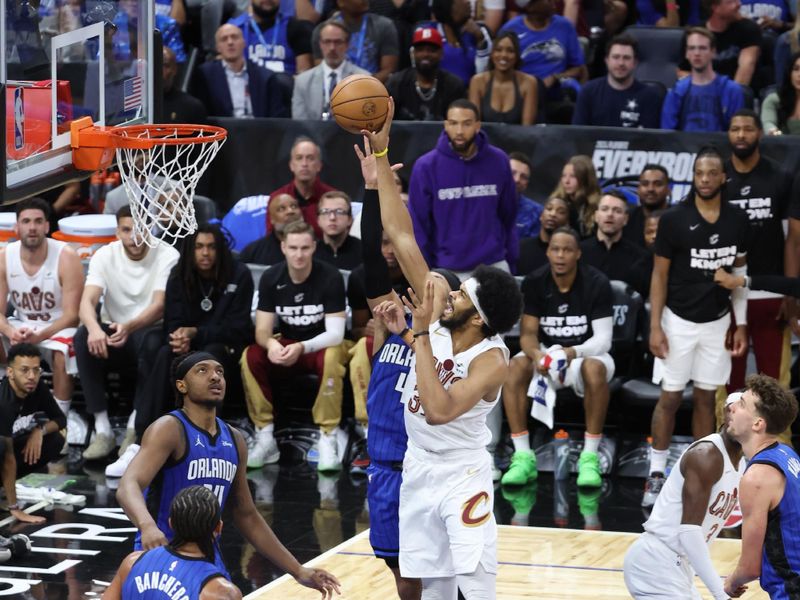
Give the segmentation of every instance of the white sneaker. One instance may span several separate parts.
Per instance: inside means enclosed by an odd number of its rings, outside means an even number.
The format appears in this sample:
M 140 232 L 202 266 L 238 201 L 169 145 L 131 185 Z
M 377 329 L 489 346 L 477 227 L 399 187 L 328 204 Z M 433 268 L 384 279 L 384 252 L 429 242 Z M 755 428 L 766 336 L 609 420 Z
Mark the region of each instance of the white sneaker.
M 261 468 L 266 464 L 272 464 L 277 463 L 280 457 L 280 452 L 271 431 L 262 430 L 257 434 L 255 443 L 248 455 L 247 466 L 248 469 L 257 469 Z
M 118 478 L 122 476 L 130 463 L 139 451 L 140 447 L 138 444 L 130 443 L 123 454 L 118 459 L 118 460 L 108 465 L 105 470 L 106 477 Z
M 319 457 L 318 461 L 317 470 L 323 472 L 340 470 L 342 465 L 339 450 L 339 438 L 337 429 L 329 433 L 320 432 L 320 436 L 318 444 Z

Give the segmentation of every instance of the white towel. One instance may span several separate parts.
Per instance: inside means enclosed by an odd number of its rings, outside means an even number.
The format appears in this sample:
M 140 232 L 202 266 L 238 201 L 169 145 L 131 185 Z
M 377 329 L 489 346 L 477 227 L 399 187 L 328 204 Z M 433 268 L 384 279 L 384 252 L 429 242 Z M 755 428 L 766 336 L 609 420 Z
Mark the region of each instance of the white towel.
M 537 371 L 532 380 L 528 390 L 528 396 L 532 398 L 531 416 L 543 423 L 552 429 L 554 421 L 554 410 L 556 398 L 555 382 L 563 384 L 568 364 L 566 353 L 561 345 L 554 345 L 547 349 L 545 356 L 541 359 L 540 364 L 548 369 L 548 375 L 543 375 Z

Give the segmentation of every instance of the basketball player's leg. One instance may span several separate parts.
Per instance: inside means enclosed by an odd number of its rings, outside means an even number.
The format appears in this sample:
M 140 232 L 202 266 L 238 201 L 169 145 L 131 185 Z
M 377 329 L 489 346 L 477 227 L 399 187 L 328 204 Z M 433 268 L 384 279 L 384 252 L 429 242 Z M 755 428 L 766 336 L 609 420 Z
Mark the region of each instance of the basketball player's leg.
M 508 421 L 514 448 L 511 465 L 501 479 L 502 485 L 523 485 L 536 479 L 538 475 L 535 455 L 531 448 L 528 430 L 528 405 L 527 390 L 534 373 L 533 362 L 528 356 L 521 352 L 511 360 L 509 367 L 509 375 L 503 387 L 502 396 L 503 407 Z
M 304 355 L 297 361 L 303 363 L 305 369 L 316 373 L 319 379 L 319 389 L 312 410 L 312 415 L 315 424 L 319 426 L 321 432 L 330 433 L 340 425 L 342 410 L 343 386 L 346 369 L 350 356 L 348 352 L 351 342 L 345 341 L 338 345 Z
M 368 422 L 366 406 L 367 394 L 371 373 L 372 337 L 364 336 L 349 348 L 349 375 L 354 398 L 354 415 L 357 422 L 366 429 Z
M 691 375 L 694 385 L 692 425 L 693 438 L 698 439 L 714 432 L 716 428 L 715 406 L 716 390 L 728 382 L 732 367 L 731 354 L 726 344 L 731 318 L 729 314 L 714 321 L 696 325 L 700 336 L 697 347 Z
M 623 568 L 626 587 L 634 599 L 659 600 L 674 600 L 678 598 L 689 600 L 699 600 L 701 597 L 693 582 L 693 572 L 686 558 L 676 554 L 651 534 L 644 533 L 634 542 L 625 555 Z
M 458 594 L 458 585 L 455 577 L 448 577 L 446 578 L 422 578 L 422 589 L 421 600 L 457 600 Z
M 56 351 L 52 351 L 53 386 L 52 390 L 53 394 L 63 412 L 65 406 L 69 411 L 69 402 L 72 397 L 74 386 L 73 377 L 67 373 L 67 358 L 62 352 Z

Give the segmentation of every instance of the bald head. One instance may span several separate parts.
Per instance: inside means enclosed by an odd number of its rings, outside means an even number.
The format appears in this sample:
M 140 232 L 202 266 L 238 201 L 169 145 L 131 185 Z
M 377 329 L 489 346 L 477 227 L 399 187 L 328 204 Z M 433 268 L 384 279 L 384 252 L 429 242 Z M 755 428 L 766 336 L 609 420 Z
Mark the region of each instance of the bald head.
M 216 44 L 216 48 L 222 59 L 233 66 L 239 66 L 240 67 L 244 65 L 244 56 L 245 42 L 241 29 L 234 25 L 229 24 L 225 24 L 217 29 L 215 36 Z

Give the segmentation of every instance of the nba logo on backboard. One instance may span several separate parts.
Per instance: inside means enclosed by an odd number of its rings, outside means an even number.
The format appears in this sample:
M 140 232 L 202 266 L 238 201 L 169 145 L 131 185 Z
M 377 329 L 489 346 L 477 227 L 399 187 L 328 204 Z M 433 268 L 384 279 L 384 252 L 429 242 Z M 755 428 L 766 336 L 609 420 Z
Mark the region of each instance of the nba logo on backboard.
M 21 150 L 24 146 L 24 113 L 23 92 L 23 88 L 17 87 L 14 91 L 14 146 L 16 150 Z

